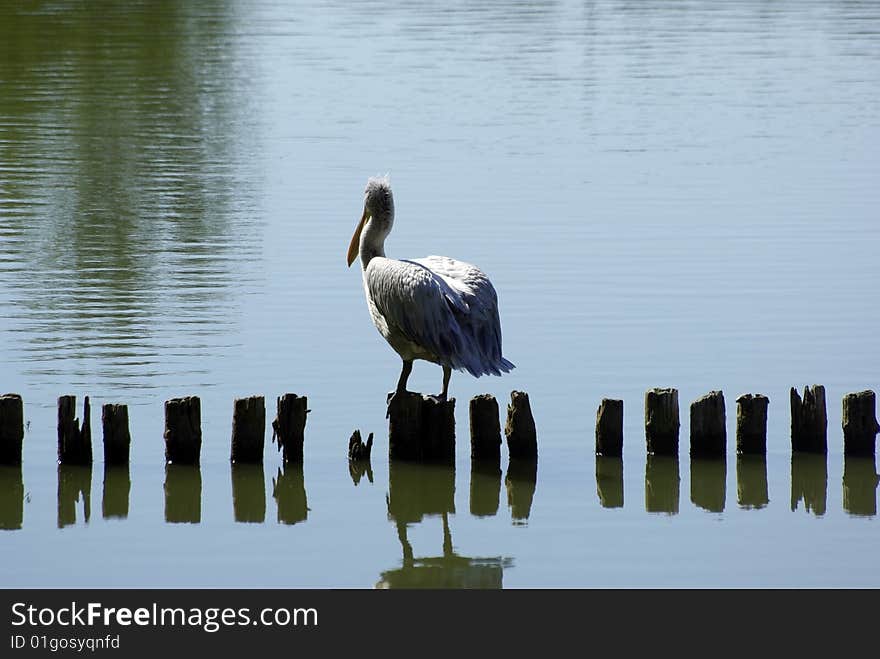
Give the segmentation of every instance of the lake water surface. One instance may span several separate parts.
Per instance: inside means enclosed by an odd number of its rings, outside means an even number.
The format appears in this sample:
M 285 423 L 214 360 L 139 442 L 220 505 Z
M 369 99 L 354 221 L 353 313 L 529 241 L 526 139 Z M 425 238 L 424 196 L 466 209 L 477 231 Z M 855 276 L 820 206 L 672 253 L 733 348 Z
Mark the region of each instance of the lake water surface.
M 0 582 L 8 586 L 666 586 L 880 586 L 875 462 L 842 457 L 841 400 L 845 392 L 880 388 L 880 260 L 880 5 L 874 2 L 444 2 L 440 3 L 334 2 L 298 7 L 281 2 L 60 2 L 5 3 L 0 14 L 0 389 L 23 395 L 27 425 L 23 468 L 0 468 Z M 368 176 L 389 172 L 398 211 L 389 256 L 447 255 L 479 264 L 499 291 L 505 354 L 518 368 L 502 379 L 454 374 L 450 393 L 457 398 L 458 445 L 455 469 L 388 463 L 384 396 L 396 382 L 401 362 L 369 323 L 359 272 L 343 263 Z M 509 467 L 505 448 L 501 473 L 471 472 L 466 401 L 476 393 L 492 392 L 504 406 L 513 388 L 530 392 L 541 452 L 536 472 Z M 263 468 L 231 468 L 228 461 L 233 398 L 263 393 L 271 419 L 275 397 L 289 391 L 309 396 L 304 467 L 284 466 L 270 443 Z M 204 442 L 198 470 L 163 465 L 163 400 L 189 393 L 201 396 Z M 788 388 L 816 382 L 827 386 L 828 459 L 790 454 Z M 64 393 L 91 397 L 96 461 L 92 469 L 56 465 L 56 398 Z M 682 414 L 680 460 L 645 457 L 643 393 L 655 385 L 679 388 Z M 713 388 L 727 398 L 728 454 L 726 461 L 692 462 L 688 456 L 688 404 Z M 735 398 L 746 391 L 770 396 L 767 461 L 738 459 L 734 447 Z M 133 443 L 129 470 L 105 470 L 101 461 L 100 404 L 128 403 Z M 624 460 L 593 457 L 595 411 L 602 396 L 625 400 Z M 351 474 L 345 451 L 353 429 L 376 433 L 371 473 Z M 417 362 L 409 388 L 434 393 L 441 388 L 440 368 Z

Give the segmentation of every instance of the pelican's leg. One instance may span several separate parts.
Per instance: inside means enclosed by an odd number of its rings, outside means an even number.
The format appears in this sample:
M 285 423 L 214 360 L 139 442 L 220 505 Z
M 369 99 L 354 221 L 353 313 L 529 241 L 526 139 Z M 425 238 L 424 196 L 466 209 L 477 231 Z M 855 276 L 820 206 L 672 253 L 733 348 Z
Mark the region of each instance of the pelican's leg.
M 452 371 L 451 367 L 443 366 L 443 387 L 442 392 L 438 395 L 439 400 L 443 401 L 447 401 L 448 388 L 449 382 L 451 377 Z
M 403 364 L 401 374 L 395 392 L 389 395 L 387 401 L 387 405 L 386 418 L 388 418 L 390 414 L 390 406 L 395 396 L 399 394 L 406 393 L 406 386 L 408 379 L 413 367 L 413 360 L 403 360 Z

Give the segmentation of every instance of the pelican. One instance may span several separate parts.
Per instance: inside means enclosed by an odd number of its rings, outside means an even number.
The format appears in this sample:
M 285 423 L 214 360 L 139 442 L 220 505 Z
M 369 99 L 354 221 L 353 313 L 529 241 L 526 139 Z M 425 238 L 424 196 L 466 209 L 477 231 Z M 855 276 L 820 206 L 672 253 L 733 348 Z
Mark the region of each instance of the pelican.
M 475 266 L 443 256 L 430 256 L 418 259 L 400 260 L 385 258 L 384 243 L 394 223 L 394 203 L 388 176 L 370 178 L 366 186 L 363 212 L 350 243 L 347 255 L 348 267 L 360 256 L 365 294 L 372 321 L 380 333 L 402 359 L 402 370 L 394 395 L 404 393 L 414 360 L 421 359 L 440 365 L 443 370 L 443 385 L 438 400 L 446 401 L 452 369 L 466 371 L 476 377 L 488 374 L 500 375 L 513 369 L 514 365 L 502 356 L 502 340 L 496 292 L 488 277 Z

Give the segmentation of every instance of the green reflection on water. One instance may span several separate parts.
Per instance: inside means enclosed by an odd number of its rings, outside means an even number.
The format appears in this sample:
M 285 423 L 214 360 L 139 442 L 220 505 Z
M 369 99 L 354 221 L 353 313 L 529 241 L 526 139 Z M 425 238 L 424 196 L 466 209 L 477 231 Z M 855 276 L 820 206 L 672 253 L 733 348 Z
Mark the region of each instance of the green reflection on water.
M 827 497 L 827 455 L 798 452 L 793 452 L 791 459 L 791 510 L 796 511 L 802 501 L 806 511 L 818 516 L 824 515 L 826 511 Z
M 57 508 L 57 527 L 61 528 L 77 523 L 77 504 L 82 503 L 82 510 L 81 521 L 88 524 L 91 514 L 91 491 L 92 465 L 68 465 L 58 464 Z
M 24 492 L 24 486 L 21 465 L 9 466 L 0 464 L 0 530 L 14 530 L 21 529 L 23 524 Z
M 201 509 L 202 479 L 200 466 L 191 465 L 168 464 L 165 467 L 165 480 L 164 484 L 165 502 L 165 521 L 169 523 L 187 523 L 198 524 L 201 520 Z
M 767 476 L 767 464 L 766 457 L 761 455 L 737 455 L 737 495 L 738 505 L 744 509 L 758 509 L 766 507 L 769 502 L 769 494 Z

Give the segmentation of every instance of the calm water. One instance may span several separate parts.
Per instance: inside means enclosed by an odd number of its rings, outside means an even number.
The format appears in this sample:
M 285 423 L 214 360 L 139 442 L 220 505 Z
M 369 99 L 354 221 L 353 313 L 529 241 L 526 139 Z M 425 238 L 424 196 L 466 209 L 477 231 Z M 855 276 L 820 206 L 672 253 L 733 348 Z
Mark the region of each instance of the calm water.
M 875 463 L 841 457 L 840 400 L 845 392 L 880 387 L 879 286 L 880 8 L 876 2 L 656 2 L 424 3 L 408 8 L 378 0 L 293 8 L 285 3 L 7 3 L 0 15 L 0 388 L 24 395 L 27 423 L 23 469 L 0 469 L 1 581 L 10 586 L 369 586 L 380 585 L 599 586 L 880 585 Z M 477 263 L 491 275 L 500 296 L 506 356 L 519 368 L 501 380 L 454 375 L 459 441 L 455 469 L 388 464 L 384 402 L 399 373 L 399 360 L 370 325 L 358 272 L 343 265 L 368 175 L 391 172 L 398 215 L 388 254 L 403 257 L 444 254 Z M 231 470 L 228 460 L 232 398 L 258 393 L 273 399 L 287 390 L 310 397 L 304 468 L 284 467 L 270 443 L 264 467 Z M 486 391 L 505 401 L 511 388 L 529 391 L 540 435 L 537 473 L 502 464 L 502 473 L 470 473 L 465 400 Z M 201 395 L 204 441 L 200 470 L 164 466 L 162 401 L 185 393 Z M 56 466 L 55 403 L 65 393 L 92 396 L 97 461 L 91 470 Z M 824 383 L 829 404 L 829 457 L 790 457 L 788 388 Z M 678 386 L 682 403 L 681 460 L 645 459 L 642 419 L 643 392 L 653 386 Z M 720 387 L 728 400 L 728 459 L 723 462 L 690 462 L 687 451 L 689 401 Z M 741 461 L 734 455 L 734 399 L 747 391 L 770 396 L 768 459 Z M 131 469 L 104 471 L 97 411 L 103 402 L 129 403 L 133 440 Z M 597 461 L 592 454 L 595 410 L 603 395 L 625 399 L 625 458 Z M 345 454 L 354 428 L 377 434 L 371 473 L 351 473 Z M 409 385 L 429 393 L 440 389 L 440 369 L 420 362 Z

